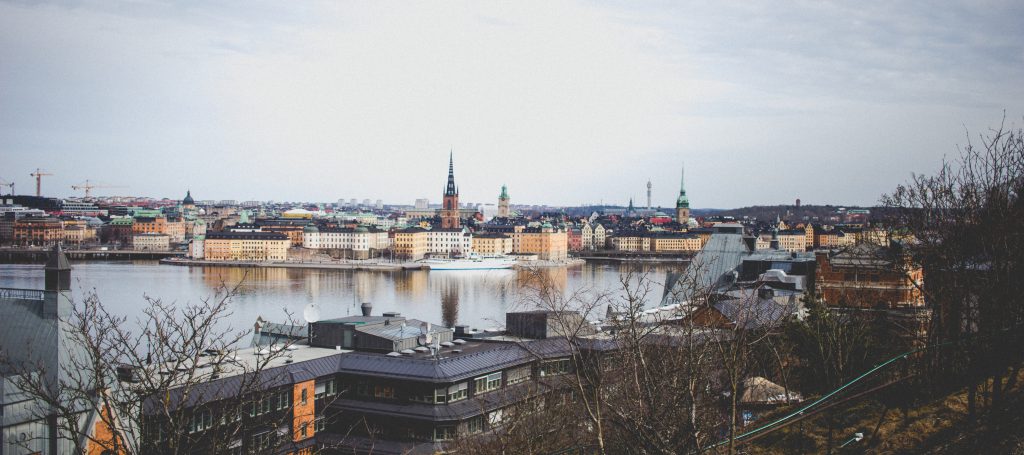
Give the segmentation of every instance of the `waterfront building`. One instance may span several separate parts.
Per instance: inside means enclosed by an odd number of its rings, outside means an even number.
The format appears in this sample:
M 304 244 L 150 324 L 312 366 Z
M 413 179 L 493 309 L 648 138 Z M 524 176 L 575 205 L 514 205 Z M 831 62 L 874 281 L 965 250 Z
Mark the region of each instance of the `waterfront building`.
M 136 251 L 170 251 L 170 236 L 165 234 L 151 233 L 140 233 L 133 235 L 132 240 L 133 249 Z
M 688 226 L 690 217 L 690 210 L 689 201 L 685 189 L 685 167 L 683 167 L 681 173 L 680 192 L 676 202 L 676 218 L 678 223 L 684 226 Z
M 59 219 L 52 217 L 25 217 L 14 221 L 13 234 L 15 244 L 23 246 L 52 246 L 59 242 L 63 239 L 63 224 Z
M 166 227 L 167 221 L 166 217 L 160 216 L 135 216 L 132 226 L 133 234 L 148 233 L 167 234 L 167 229 Z
M 472 250 L 477 253 L 483 255 L 505 255 L 513 252 L 512 238 L 502 233 L 484 233 L 472 236 Z
M 4 243 L 13 242 L 15 238 L 14 233 L 15 222 L 19 219 L 31 216 L 36 217 L 46 217 L 45 211 L 37 209 L 30 209 L 26 207 L 15 205 L 4 205 L 0 207 L 0 243 Z
M 285 218 L 266 218 L 264 219 L 258 219 L 256 222 L 264 232 L 275 232 L 287 235 L 290 241 L 292 246 L 297 247 L 303 246 L 304 240 L 304 228 L 312 222 L 308 219 L 304 218 L 291 219 Z
M 567 235 L 564 229 L 556 229 L 549 223 L 545 222 L 539 228 L 526 228 L 519 232 L 512 233 L 514 239 L 518 237 L 518 248 L 514 252 L 518 254 L 536 254 L 538 259 L 548 261 L 565 261 L 568 257 L 568 246 Z
M 283 261 L 287 259 L 287 251 L 290 245 L 287 236 L 279 233 L 263 232 L 220 232 L 207 232 L 203 248 L 203 253 L 206 260 L 215 261 Z
M 611 241 L 612 249 L 617 251 L 636 252 L 647 252 L 651 251 L 651 237 L 642 233 L 628 232 L 620 232 L 611 237 Z
M 503 184 L 499 197 L 498 202 L 498 212 L 497 216 L 503 218 L 510 218 L 510 198 L 507 191 L 507 186 Z
M 110 221 L 102 227 L 103 233 L 101 236 L 101 240 L 106 243 L 125 244 L 130 244 L 132 240 L 134 219 L 130 216 L 124 216 L 122 217 L 112 217 Z
M 441 224 L 441 229 L 457 229 L 461 227 L 461 220 L 459 210 L 458 199 L 459 193 L 454 181 L 453 166 L 453 155 L 450 154 L 449 170 L 447 184 L 443 193 L 443 199 L 442 208 L 440 212 Z
M 473 251 L 472 246 L 473 244 L 472 239 L 473 235 L 465 228 L 457 229 L 445 229 L 434 229 L 427 231 L 427 253 L 432 256 L 447 257 L 465 255 L 470 255 Z
M 704 242 L 699 235 L 686 233 L 672 233 L 666 232 L 657 234 L 652 237 L 651 246 L 652 251 L 659 253 L 694 253 L 699 251 L 704 247 Z
M 568 246 L 567 247 L 569 252 L 578 252 L 583 250 L 582 237 L 582 232 L 580 228 L 572 227 L 566 229 Z
M 581 229 L 581 241 L 584 250 L 593 250 L 604 249 L 606 244 L 607 232 L 604 226 L 599 223 L 593 223 L 587 222 Z
M 390 239 L 387 232 L 376 228 L 359 227 L 353 228 L 320 228 L 311 224 L 303 228 L 303 239 L 302 246 L 307 249 L 337 251 L 345 258 L 358 259 L 367 259 L 390 247 Z
M 79 246 L 84 242 L 92 241 L 96 240 L 96 229 L 88 224 L 86 220 L 63 220 L 62 241 L 66 244 Z
M 418 260 L 423 259 L 428 251 L 428 231 L 419 227 L 412 227 L 405 229 L 396 231 L 393 238 L 394 249 L 394 253 L 397 258 L 412 260 Z

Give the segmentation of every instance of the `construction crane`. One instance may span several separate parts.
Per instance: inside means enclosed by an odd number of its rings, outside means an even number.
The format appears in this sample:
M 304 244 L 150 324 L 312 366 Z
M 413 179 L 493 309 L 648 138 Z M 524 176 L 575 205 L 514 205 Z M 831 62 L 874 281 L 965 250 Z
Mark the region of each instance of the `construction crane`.
M 71 188 L 75 190 L 80 190 L 84 189 L 86 198 L 91 197 L 91 190 L 95 188 L 124 188 L 124 186 L 113 185 L 93 184 L 87 179 L 86 181 L 77 185 L 72 185 Z
M 0 181 L 0 187 L 6 186 L 10 189 L 9 194 L 13 196 L 14 194 L 14 188 L 15 183 L 12 181 L 13 182 L 8 182 L 1 180 Z
M 37 168 L 35 172 L 30 174 L 30 176 L 35 177 L 37 185 L 36 186 L 36 196 L 41 198 L 41 178 L 44 176 L 52 176 L 52 173 L 47 173 L 38 168 Z

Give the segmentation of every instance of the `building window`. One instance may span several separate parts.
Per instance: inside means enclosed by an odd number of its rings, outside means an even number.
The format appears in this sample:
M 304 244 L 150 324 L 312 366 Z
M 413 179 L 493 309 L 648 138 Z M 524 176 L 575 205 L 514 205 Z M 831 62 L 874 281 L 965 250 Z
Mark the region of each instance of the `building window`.
M 269 431 L 261 433 L 252 436 L 250 447 L 250 452 L 255 453 L 269 449 L 272 441 L 273 433 Z
M 374 385 L 374 398 L 394 399 L 394 387 L 390 386 Z
M 497 372 L 485 376 L 479 377 L 474 380 L 475 386 L 475 393 L 477 394 L 486 392 L 500 388 L 501 384 L 502 372 Z
M 463 382 L 458 384 L 453 385 L 447 388 L 447 402 L 449 403 L 459 401 L 468 397 L 468 383 Z
M 316 383 L 315 387 L 315 391 L 314 398 L 319 399 L 326 397 L 334 396 L 337 392 L 336 380 L 332 379 Z
M 306 388 L 302 388 L 301 391 L 301 404 L 305 405 L 306 403 L 307 405 L 308 395 L 308 389 Z
M 560 359 L 556 360 L 551 360 L 542 362 L 541 367 L 540 375 L 543 376 L 558 375 L 568 373 L 570 369 L 570 359 Z
M 212 426 L 212 414 L 208 409 L 194 414 L 190 420 L 189 427 L 189 433 L 194 433 L 204 431 Z
M 433 439 L 436 441 L 441 441 L 450 440 L 454 438 L 456 434 L 455 427 L 451 426 L 439 426 L 434 428 L 434 434 Z
M 281 410 L 289 408 L 291 405 L 291 392 L 287 390 L 277 393 L 275 397 L 272 397 L 272 401 L 274 401 L 275 406 L 274 406 L 276 410 Z M 306 390 L 303 388 L 303 402 L 305 402 L 305 394 Z
M 302 423 L 300 427 L 300 436 L 301 438 L 305 438 L 307 437 L 308 427 L 308 423 Z
M 510 385 L 519 383 L 527 381 L 532 378 L 532 370 L 531 366 L 527 365 L 527 366 L 520 367 L 513 369 L 508 372 L 507 384 Z
M 483 415 L 471 418 L 466 421 L 466 431 L 471 434 L 476 433 L 483 431 L 484 427 L 483 423 L 484 421 L 484 416 Z

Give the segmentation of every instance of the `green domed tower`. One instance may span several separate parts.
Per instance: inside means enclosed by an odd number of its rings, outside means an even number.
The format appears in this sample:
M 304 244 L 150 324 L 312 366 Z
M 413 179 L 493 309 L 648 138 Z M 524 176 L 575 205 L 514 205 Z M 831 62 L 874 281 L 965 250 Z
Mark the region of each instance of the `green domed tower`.
M 681 224 L 686 225 L 689 220 L 690 214 L 690 210 L 689 201 L 685 189 L 685 167 L 683 166 L 681 177 L 680 192 L 676 204 L 676 208 L 677 222 Z

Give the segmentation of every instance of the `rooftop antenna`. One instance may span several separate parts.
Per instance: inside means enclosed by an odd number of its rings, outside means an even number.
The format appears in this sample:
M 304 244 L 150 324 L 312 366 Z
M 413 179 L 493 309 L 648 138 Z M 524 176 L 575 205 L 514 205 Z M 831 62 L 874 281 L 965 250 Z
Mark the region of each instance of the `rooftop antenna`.
M 319 309 L 315 303 L 310 303 L 304 308 L 303 315 L 304 319 L 307 324 L 318 322 L 321 318 Z

